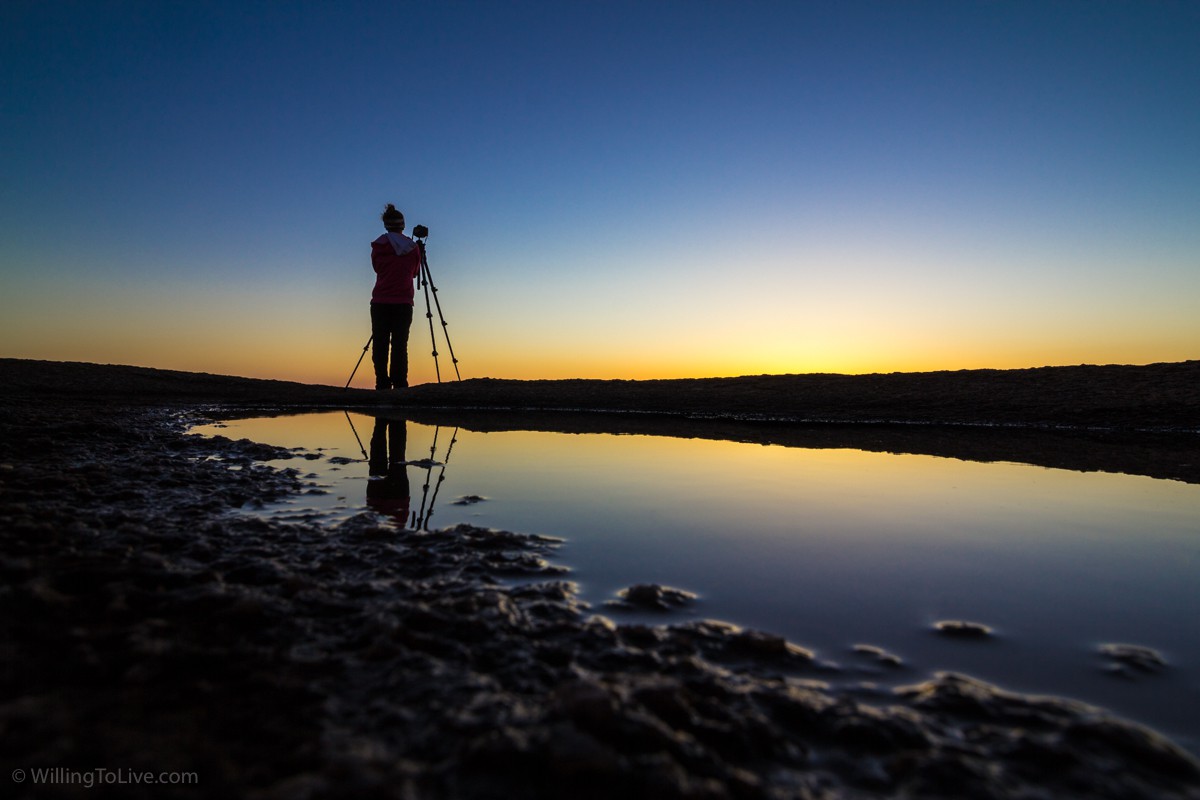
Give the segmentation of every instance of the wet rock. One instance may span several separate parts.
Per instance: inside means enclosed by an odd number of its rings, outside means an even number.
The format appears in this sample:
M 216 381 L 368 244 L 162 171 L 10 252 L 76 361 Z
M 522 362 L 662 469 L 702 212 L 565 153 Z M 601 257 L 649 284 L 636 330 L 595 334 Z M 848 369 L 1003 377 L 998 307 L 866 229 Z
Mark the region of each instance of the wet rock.
M 765 632 L 752 630 L 738 631 L 728 641 L 727 648 L 731 653 L 743 654 L 763 658 L 781 658 L 791 655 L 800 656 L 807 660 L 812 660 L 812 653 L 808 651 L 790 644 L 783 637 Z
M 412 466 L 420 468 L 429 469 L 439 466 L 443 464 L 430 458 L 425 458 L 423 459 L 401 462 L 407 466 Z
M 487 498 L 477 495 L 466 495 L 459 498 L 452 503 L 454 505 L 471 505 L 486 501 Z
M 543 558 L 533 553 L 508 552 L 489 555 L 486 560 L 487 565 L 494 574 L 505 575 L 539 575 L 562 574 L 569 572 L 568 568 L 552 565 Z
M 1037 727 L 1057 727 L 1065 720 L 1097 712 L 1093 707 L 1072 700 L 1041 696 L 1029 697 L 1005 691 L 985 682 L 960 674 L 939 671 L 933 679 L 913 686 L 902 687 L 895 689 L 896 695 L 906 698 L 915 708 L 942 713 L 958 719 L 983 720 Z
M 958 620 L 948 620 L 935 623 L 933 627 L 934 632 L 948 638 L 970 640 L 985 640 L 993 637 L 993 630 L 988 626 L 980 623 Z
M 920 715 L 909 710 L 897 708 L 883 709 L 846 699 L 826 707 L 821 714 L 821 722 L 828 735 L 837 739 L 846 747 L 857 752 L 871 752 L 880 753 L 928 749 L 931 742 Z
M 1140 676 L 1156 674 L 1167 668 L 1167 662 L 1160 653 L 1148 647 L 1126 644 L 1103 644 L 1098 649 L 1099 653 L 1110 662 L 1107 671 L 1114 676 L 1130 679 Z
M 659 643 L 663 637 L 659 629 L 652 626 L 636 625 L 622 625 L 617 629 L 619 638 L 623 641 L 638 647 L 651 647 Z
M 197 445 L 197 449 L 202 449 L 232 463 L 248 466 L 253 462 L 257 462 L 292 459 L 295 453 L 288 449 L 254 442 L 244 438 L 234 441 L 222 436 L 209 437 L 206 443 Z
M 672 656 L 687 655 L 702 656 L 721 663 L 755 663 L 770 664 L 776 667 L 800 670 L 818 666 L 812 652 L 789 642 L 782 637 L 762 631 L 744 629 L 730 624 L 712 620 L 697 620 L 664 627 L 659 632 L 658 651 Z
M 688 605 L 694 602 L 697 596 L 693 593 L 672 587 L 655 584 L 636 584 L 617 592 L 617 599 L 607 601 L 605 604 L 608 608 L 630 610 L 668 611 Z
M 852 652 L 871 661 L 876 664 L 893 670 L 902 669 L 905 665 L 902 659 L 898 656 L 876 646 L 863 644 L 853 645 Z
M 1184 781 L 1191 782 L 1200 779 L 1200 762 L 1195 758 L 1161 735 L 1145 727 L 1115 719 L 1101 713 L 1069 720 L 1063 733 L 1063 740 L 1085 755 L 1083 761 L 1094 768 L 1115 769 L 1117 761 L 1133 757 L 1143 768 Z

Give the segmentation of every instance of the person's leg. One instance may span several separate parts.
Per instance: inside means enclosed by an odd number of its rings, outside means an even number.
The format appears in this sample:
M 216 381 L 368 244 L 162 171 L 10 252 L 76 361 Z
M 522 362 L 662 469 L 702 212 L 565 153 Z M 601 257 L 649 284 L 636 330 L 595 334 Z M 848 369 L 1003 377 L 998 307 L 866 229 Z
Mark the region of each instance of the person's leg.
M 380 304 L 371 304 L 372 337 L 372 358 L 374 369 L 377 389 L 386 389 L 392 387 L 388 376 L 388 351 L 390 335 L 390 329 L 387 311 L 387 306 Z
M 408 384 L 408 355 L 407 351 L 409 335 L 413 314 L 413 306 L 401 304 L 394 307 L 395 314 L 391 329 L 392 338 L 391 361 L 391 383 L 396 388 L 406 388 Z

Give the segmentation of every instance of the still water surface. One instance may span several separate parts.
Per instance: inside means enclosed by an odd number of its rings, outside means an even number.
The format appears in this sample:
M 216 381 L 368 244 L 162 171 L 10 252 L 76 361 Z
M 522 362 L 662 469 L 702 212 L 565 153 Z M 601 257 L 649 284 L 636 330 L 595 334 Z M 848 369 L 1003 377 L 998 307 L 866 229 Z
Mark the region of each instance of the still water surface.
M 400 421 L 386 427 L 365 414 L 326 413 L 232 421 L 193 430 L 303 450 L 320 458 L 267 463 L 297 469 L 325 493 L 304 495 L 261 512 L 333 522 L 373 508 L 399 525 L 437 528 L 462 523 L 565 538 L 558 557 L 596 610 L 622 620 L 665 622 L 693 617 L 714 618 L 780 634 L 846 669 L 840 680 L 909 684 L 942 669 L 963 672 L 1016 691 L 1074 697 L 1153 726 L 1198 753 L 1200 744 L 1200 486 L 1145 477 L 840 449 L 814 449 L 638 435 L 479 432 Z M 602 606 L 617 590 L 636 583 L 661 583 L 698 593 L 696 605 L 664 617 L 611 612 Z M 1169 664 L 1162 672 L 1115 677 L 1098 647 L 1113 642 L 1157 650 Z M 986 624 L 996 635 L 978 642 L 933 634 L 934 622 L 952 619 Z M 874 674 L 853 648 L 860 643 L 880 647 L 904 659 L 906 670 Z M 389 432 L 393 460 L 434 462 L 371 470 L 367 458 Z

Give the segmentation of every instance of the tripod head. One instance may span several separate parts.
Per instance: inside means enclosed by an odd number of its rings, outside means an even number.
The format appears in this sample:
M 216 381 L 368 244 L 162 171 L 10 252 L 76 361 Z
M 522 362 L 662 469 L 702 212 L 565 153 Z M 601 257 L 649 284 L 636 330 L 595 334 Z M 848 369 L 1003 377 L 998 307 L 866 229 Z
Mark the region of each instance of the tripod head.
M 420 252 L 421 266 L 416 277 L 418 290 L 430 281 L 428 273 L 428 267 L 425 252 L 426 240 L 429 234 L 429 230 L 427 226 L 423 225 L 415 225 L 412 231 L 412 237 L 416 242 Z

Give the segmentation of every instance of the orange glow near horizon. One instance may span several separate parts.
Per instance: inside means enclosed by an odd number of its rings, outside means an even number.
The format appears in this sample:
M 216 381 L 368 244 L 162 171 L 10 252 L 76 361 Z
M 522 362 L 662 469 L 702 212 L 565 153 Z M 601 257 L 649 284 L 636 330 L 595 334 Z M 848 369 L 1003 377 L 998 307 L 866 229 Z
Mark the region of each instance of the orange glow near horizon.
M 826 306 L 784 284 L 780 294 L 747 306 L 723 304 L 718 294 L 703 300 L 719 310 L 709 318 L 689 305 L 660 304 L 653 298 L 670 292 L 665 278 L 652 297 L 638 296 L 609 314 L 581 300 L 574 311 L 557 295 L 578 296 L 567 286 L 551 287 L 534 299 L 500 298 L 455 286 L 447 304 L 452 340 L 463 378 L 540 379 L 659 379 L 817 373 L 859 374 L 974 369 L 1011 369 L 1082 364 L 1143 364 L 1200 358 L 1200 323 L 1189 313 L 1187 297 L 1175 296 L 1142 309 L 1126 309 L 1110 297 L 1105 307 L 1056 306 L 1050 299 L 1016 305 L 999 297 L 996 306 L 973 307 L 961 299 L 859 293 L 854 308 L 835 301 L 840 293 L 826 286 Z M 84 286 L 76 297 L 65 293 L 61 303 L 84 309 L 67 319 L 43 312 L 40 303 L 12 304 L 0 318 L 0 357 L 120 364 L 337 386 L 348 380 L 371 331 L 361 296 L 324 297 L 318 292 L 292 292 L 266 305 L 252 293 L 227 295 L 220 289 L 192 290 L 177 296 L 153 292 L 87 305 L 102 289 Z M 410 336 L 410 384 L 436 382 L 427 321 L 419 303 Z M 453 364 L 435 318 L 442 381 L 454 380 Z M 358 367 L 353 386 L 374 386 L 370 352 Z
M 781 362 L 767 359 L 705 363 L 699 358 L 658 364 L 649 359 L 632 362 L 609 359 L 575 360 L 551 357 L 543 360 L 499 359 L 482 365 L 459 353 L 462 379 L 483 378 L 522 380 L 594 379 L 599 380 L 639 380 L 736 377 L 749 375 L 824 374 L 844 374 L 848 375 L 967 370 L 972 369 L 1017 369 L 1085 364 L 1143 364 L 1186 361 L 1191 354 L 1181 353 L 1160 358 L 1113 355 L 1066 354 L 1059 358 L 984 357 L 960 361 L 926 356 L 904 361 L 883 361 L 864 354 Z M 344 352 L 333 352 L 334 348 L 324 348 L 320 361 L 309 357 L 269 358 L 265 354 L 250 352 L 218 354 L 199 352 L 177 353 L 167 356 L 151 351 L 82 348 L 75 354 L 62 355 L 56 352 L 36 352 L 8 357 L 121 365 L 335 386 L 345 385 L 363 348 L 361 344 Z M 438 381 L 429 353 L 411 353 L 410 383 L 414 385 Z M 369 350 L 356 371 L 352 387 L 371 388 L 374 382 Z M 444 353 L 439 355 L 442 382 L 455 381 L 453 366 Z

